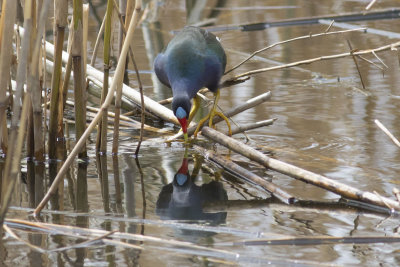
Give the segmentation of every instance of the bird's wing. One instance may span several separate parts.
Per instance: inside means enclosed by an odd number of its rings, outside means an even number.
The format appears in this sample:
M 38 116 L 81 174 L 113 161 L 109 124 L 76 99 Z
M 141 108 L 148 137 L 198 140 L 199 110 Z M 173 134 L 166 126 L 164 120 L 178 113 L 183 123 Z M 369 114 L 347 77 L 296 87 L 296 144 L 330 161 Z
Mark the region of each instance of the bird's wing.
M 165 62 L 165 57 L 163 53 L 159 53 L 161 54 L 158 54 L 154 62 L 154 70 L 159 80 L 165 85 L 169 87 L 171 87 L 170 83 L 165 71 L 165 65 L 164 60 Z
M 206 41 L 208 49 L 216 56 L 220 59 L 217 61 L 221 62 L 221 66 L 224 73 L 227 61 L 225 52 L 218 38 L 213 34 L 207 31 L 203 30 L 201 30 L 201 32 L 203 35 Z

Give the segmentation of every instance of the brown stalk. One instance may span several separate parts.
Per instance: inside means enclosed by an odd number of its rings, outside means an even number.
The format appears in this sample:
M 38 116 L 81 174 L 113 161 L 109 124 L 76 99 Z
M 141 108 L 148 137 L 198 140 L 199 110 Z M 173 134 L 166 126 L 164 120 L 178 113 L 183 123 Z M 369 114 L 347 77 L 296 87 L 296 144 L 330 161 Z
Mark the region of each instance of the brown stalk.
M 113 0 L 108 0 L 107 3 L 104 34 L 104 39 L 103 60 L 104 68 L 103 85 L 101 95 L 101 105 L 103 104 L 108 92 L 109 83 L 108 85 L 109 78 L 110 62 L 111 31 L 112 18 L 113 10 Z M 107 132 L 108 116 L 107 109 L 105 109 L 102 118 L 101 122 L 99 124 L 97 136 L 96 147 L 97 151 L 101 153 L 106 153 L 107 149 Z
M 58 185 L 63 179 L 65 174 L 74 160 L 77 155 L 85 144 L 86 140 L 94 129 L 101 118 L 104 111 L 111 103 L 114 94 L 117 86 L 122 83 L 125 65 L 125 61 L 118 61 L 116 69 L 114 78 L 111 85 L 109 92 L 104 102 L 96 116 L 89 125 L 80 138 L 64 163 L 54 180 L 51 186 L 45 196 L 36 208 L 33 215 L 37 216 L 47 203 L 50 199 L 52 195 L 56 193 Z M 138 12 L 141 9 L 135 9 L 135 11 L 128 29 L 126 39 L 123 46 L 121 53 L 121 57 L 126 57 L 130 43 L 132 41 L 137 24 L 139 16 Z
M 42 103 L 42 85 L 39 79 L 40 77 L 39 63 L 41 52 L 41 43 L 45 28 L 45 25 L 50 4 L 50 0 L 45 0 L 37 11 L 40 15 L 37 24 L 37 30 L 32 30 L 31 44 L 33 45 L 29 70 L 27 84 L 28 84 L 27 88 L 30 89 L 31 97 L 32 115 L 30 119 L 30 123 L 33 123 L 33 136 L 27 137 L 32 141 L 33 140 L 34 154 L 35 159 L 41 162 L 44 162 L 44 152 L 43 127 L 41 103 Z M 35 14 L 34 9 L 31 13 Z M 34 19 L 32 23 L 36 23 Z M 30 130 L 32 134 L 32 127 Z
M 54 52 L 54 61 L 52 77 L 51 88 L 50 116 L 49 123 L 49 138 L 48 142 L 49 150 L 49 158 L 54 159 L 56 155 L 56 145 L 58 125 L 58 115 L 60 103 L 60 95 L 59 97 L 61 83 L 62 61 L 62 57 L 65 29 L 68 24 L 67 18 L 68 14 L 68 2 L 63 0 L 54 0 L 54 14 L 55 18 L 54 33 L 55 37 Z
M 145 114 L 145 108 L 143 92 L 143 88 L 139 73 L 136 62 L 134 58 L 134 54 L 130 46 L 129 54 L 132 62 L 134 66 L 135 72 L 137 77 L 140 94 L 141 106 L 141 123 L 140 136 L 138 144 L 135 151 L 135 155 L 138 155 L 140 148 L 141 143 L 143 139 L 144 128 Z M 119 129 L 118 131 L 119 123 L 119 119 L 118 117 L 120 113 L 121 106 L 122 88 L 117 88 L 117 94 L 115 102 L 116 109 L 115 112 L 117 115 L 114 125 L 115 125 L 114 131 L 113 142 L 113 154 L 118 153 L 118 137 Z M 126 35 L 126 31 L 123 20 L 120 13 L 118 13 L 120 24 L 123 31 L 124 35 Z M 135 9 L 141 9 L 141 1 L 137 1 L 136 4 Z M 115 0 L 114 0 L 114 4 L 118 11 L 118 5 Z
M 75 108 L 76 130 L 76 140 L 80 139 L 83 134 L 85 130 L 86 123 L 85 110 L 85 101 L 86 95 L 84 89 L 84 81 L 83 50 L 83 4 L 82 0 L 73 0 L 73 25 L 74 37 L 71 51 L 72 57 L 72 64 L 74 72 L 74 94 Z M 79 158 L 83 159 L 87 157 L 86 143 L 84 145 L 79 153 Z
M 350 42 L 347 38 L 346 40 L 348 45 L 350 49 L 350 52 L 352 56 L 354 62 L 359 75 L 362 86 L 364 90 L 366 89 L 361 73 L 361 71 L 360 71 L 358 63 L 356 58 L 353 54 L 355 51 L 352 47 Z
M 13 28 L 8 25 L 14 25 L 15 20 L 16 16 L 16 2 L 12 0 L 4 0 L 2 4 L 2 11 L 0 21 L 0 146 L 4 153 L 7 153 L 8 144 L 7 143 L 8 135 L 7 130 L 6 113 L 6 109 L 9 103 L 7 95 L 7 90 L 10 79 L 10 72 L 12 55 L 9 51 L 12 51 Z M 2 53 L 1 51 L 7 51 Z

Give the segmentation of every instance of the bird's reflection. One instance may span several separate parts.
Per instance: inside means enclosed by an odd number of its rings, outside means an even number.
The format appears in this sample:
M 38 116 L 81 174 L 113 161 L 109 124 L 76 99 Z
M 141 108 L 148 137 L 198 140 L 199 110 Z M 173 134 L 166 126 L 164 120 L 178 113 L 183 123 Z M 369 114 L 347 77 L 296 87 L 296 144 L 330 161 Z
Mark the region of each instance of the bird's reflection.
M 195 165 L 191 176 L 189 173 L 189 160 L 186 152 L 181 165 L 181 166 L 174 176 L 173 182 L 163 187 L 160 193 L 157 201 L 156 210 L 157 214 L 163 219 L 170 220 L 188 220 L 193 222 L 204 221 L 212 225 L 217 225 L 225 222 L 227 214 L 226 212 L 209 213 L 203 212 L 203 206 L 206 202 L 223 201 L 228 199 L 227 194 L 221 182 L 213 181 L 209 183 L 196 186 L 195 181 L 201 167 L 202 159 L 197 158 L 195 161 Z

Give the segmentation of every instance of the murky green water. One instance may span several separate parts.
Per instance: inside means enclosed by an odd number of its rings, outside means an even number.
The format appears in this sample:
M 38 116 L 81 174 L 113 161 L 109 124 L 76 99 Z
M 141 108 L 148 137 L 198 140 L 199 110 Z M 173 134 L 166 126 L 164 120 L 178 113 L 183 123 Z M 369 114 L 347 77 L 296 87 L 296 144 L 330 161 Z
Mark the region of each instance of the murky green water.
M 133 156 L 138 132 L 133 131 L 121 137 L 121 153 L 118 157 L 104 156 L 99 159 L 91 152 L 89 165 L 74 166 L 65 180 L 63 194 L 51 202 L 41 217 L 42 221 L 95 229 L 112 230 L 191 242 L 200 245 L 235 253 L 200 252 L 182 248 L 144 243 L 143 251 L 118 246 L 102 245 L 71 249 L 64 253 L 38 254 L 9 236 L 0 252 L 2 261 L 9 265 L 40 266 L 132 266 L 137 264 L 145 266 L 240 265 L 318 265 L 322 263 L 337 265 L 374 265 L 393 266 L 399 264 L 399 244 L 348 244 L 261 246 L 221 246 L 223 242 L 241 241 L 245 239 L 270 238 L 281 236 L 397 236 L 398 219 L 352 209 L 332 208 L 291 207 L 269 199 L 269 195 L 239 181 L 199 155 L 193 148 L 186 152 L 189 176 L 177 178 L 177 173 L 185 174 L 185 148 L 177 141 L 170 145 L 150 139 L 144 142 L 138 162 Z M 392 196 L 392 188 L 398 186 L 400 151 L 374 123 L 377 118 L 396 136 L 400 137 L 399 117 L 400 99 L 400 76 L 396 50 L 378 54 L 388 67 L 383 74 L 380 69 L 364 61 L 358 60 L 366 89 L 362 89 L 357 70 L 351 58 L 323 61 L 297 67 L 258 74 L 245 83 L 222 90 L 220 106 L 226 110 L 266 91 L 273 92 L 270 101 L 234 117 L 238 125 L 278 117 L 274 125 L 249 132 L 250 145 L 271 153 L 276 158 L 367 191 L 376 191 L 385 196 Z M 147 23 L 138 29 L 134 44 L 135 54 L 144 82 L 146 95 L 158 100 L 171 96 L 170 91 L 160 86 L 151 72 L 153 58 L 172 36 L 171 31 L 181 29 L 187 20 L 193 23 L 215 16 L 217 25 L 259 22 L 349 12 L 362 12 L 369 1 L 198 1 L 187 19 L 184 1 L 152 1 L 159 6 L 159 21 Z M 255 69 L 349 51 L 346 39 L 350 41 L 354 49 L 365 49 L 378 47 L 399 41 L 375 34 L 350 33 L 309 39 L 279 46 L 265 52 L 235 71 L 236 74 Z M 270 44 L 299 36 L 326 31 L 327 25 L 305 25 L 274 28 L 251 32 L 233 31 L 216 32 L 227 52 L 229 69 L 252 52 Z M 296 197 L 307 200 L 337 200 L 338 196 L 315 187 L 249 163 L 243 158 L 231 152 L 230 157 L 259 175 L 269 179 Z M 14 201 L 8 217 L 26 219 L 40 199 L 44 185 L 27 173 L 26 179 L 17 186 L 20 194 Z M 32 243 L 49 249 L 74 244 L 77 240 L 58 235 L 43 235 L 21 231 L 19 235 Z M 350 23 L 393 32 L 400 30 L 400 19 Z M 374 9 L 396 7 L 397 1 L 378 1 Z M 99 25 L 93 19 L 91 28 L 93 41 Z M 38 166 L 28 165 L 23 172 L 37 172 Z M 225 149 L 216 145 L 217 151 L 225 155 L 230 153 Z M 184 187 L 179 186 L 178 179 L 188 179 Z M 104 6 L 97 2 L 99 15 L 104 12 Z M 367 58 L 382 66 L 376 58 L 368 54 Z M 245 141 L 242 135 L 236 135 L 237 139 Z M 342 29 L 333 26 L 331 31 Z M 97 67 L 103 67 L 99 60 Z

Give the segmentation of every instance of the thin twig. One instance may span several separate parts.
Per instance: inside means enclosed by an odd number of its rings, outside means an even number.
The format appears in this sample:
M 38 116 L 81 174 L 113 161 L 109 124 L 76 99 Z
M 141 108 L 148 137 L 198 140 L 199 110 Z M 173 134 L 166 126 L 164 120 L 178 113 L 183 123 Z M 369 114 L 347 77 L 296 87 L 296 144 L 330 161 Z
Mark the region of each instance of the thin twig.
M 400 243 L 400 237 L 396 236 L 343 236 L 339 237 L 331 236 L 304 236 L 302 237 L 288 237 L 263 239 L 247 240 L 243 240 L 231 242 L 221 243 L 217 243 L 214 245 L 233 246 L 266 246 L 287 245 L 296 246 L 312 245 L 335 244 L 363 244 L 386 243 Z
M 275 43 L 254 52 L 247 58 L 229 70 L 225 72 L 225 75 L 232 71 L 236 69 L 252 58 L 258 54 L 274 47 L 280 45 L 299 40 L 312 38 L 315 37 L 323 36 L 335 34 L 340 34 L 348 32 L 359 31 L 363 31 L 367 28 L 356 28 L 358 29 L 342 30 L 343 31 L 326 32 L 315 34 L 311 34 L 298 37 L 290 39 Z M 326 29 L 329 30 L 329 29 L 330 28 Z
M 370 2 L 365 9 L 368 10 L 375 4 L 377 0 L 371 0 Z
M 400 143 L 398 139 L 381 123 L 377 118 L 375 121 L 374 119 L 375 124 L 392 140 L 394 144 L 398 146 L 399 147 L 400 147 Z
M 329 32 L 329 31 L 334 23 L 335 21 L 336 20 L 332 20 L 332 21 L 329 25 L 327 29 L 326 28 L 325 33 Z
M 377 56 L 377 55 L 373 50 L 372 54 L 387 68 L 389 68 L 383 61 L 382 59 L 381 61 L 381 58 Z
M 380 66 L 368 59 L 364 57 L 359 55 L 360 56 L 356 56 L 360 59 L 363 60 L 372 65 L 383 71 L 385 70 Z
M 359 75 L 362 86 L 365 91 L 366 89 L 362 76 L 361 72 L 359 68 L 358 63 L 355 56 L 353 54 L 354 51 L 349 40 L 347 38 L 346 40 L 348 45 L 350 49 L 350 52 L 352 56 L 354 62 Z
M 30 248 L 36 251 L 41 253 L 45 253 L 47 251 L 40 247 L 32 244 L 26 241 L 21 238 L 13 231 L 6 225 L 4 223 L 3 228 L 11 237 L 12 237 L 18 241 L 25 244 L 26 245 Z
M 290 63 L 271 67 L 258 69 L 239 74 L 227 80 L 226 82 L 232 82 L 240 78 L 245 77 L 252 75 L 269 71 L 281 69 L 288 68 L 300 65 L 308 64 L 320 61 L 325 60 L 337 59 L 355 55 L 355 56 L 369 54 L 375 52 L 380 52 L 388 50 L 396 50 L 400 45 L 400 41 L 393 43 L 387 45 L 372 49 L 359 50 L 352 53 L 350 52 L 319 57 L 303 60 Z
M 396 198 L 399 203 L 400 203 L 400 191 L 396 188 L 394 187 L 392 190 L 392 191 Z
M 394 206 L 392 205 L 387 201 L 386 200 L 385 198 L 381 196 L 378 192 L 374 190 L 373 192 L 377 197 L 381 199 L 381 200 L 386 206 L 388 208 L 391 210 L 394 210 Z

